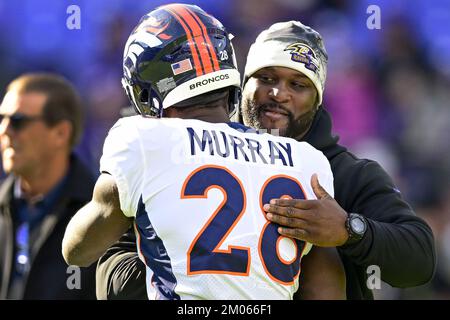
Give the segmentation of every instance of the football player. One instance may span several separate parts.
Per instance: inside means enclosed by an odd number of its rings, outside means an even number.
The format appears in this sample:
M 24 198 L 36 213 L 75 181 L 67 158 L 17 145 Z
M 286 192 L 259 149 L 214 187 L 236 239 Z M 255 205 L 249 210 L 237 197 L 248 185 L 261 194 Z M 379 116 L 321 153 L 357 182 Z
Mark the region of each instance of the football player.
M 172 4 L 160 7 L 144 16 L 127 41 L 124 53 L 124 76 L 122 82 L 129 99 L 139 115 L 121 119 L 113 126 L 106 139 L 100 164 L 101 174 L 96 184 L 92 200 L 74 216 L 67 228 L 63 243 L 63 254 L 67 263 L 82 266 L 93 264 L 132 224 L 136 233 L 139 256 L 146 266 L 148 299 L 291 299 L 298 289 L 302 257 L 312 249 L 309 243 L 280 236 L 277 225 L 266 220 L 263 206 L 274 198 L 315 199 L 315 194 L 309 182 L 319 180 L 329 194 L 333 195 L 333 178 L 329 163 L 322 153 L 306 143 L 261 133 L 228 120 L 238 101 L 241 83 L 230 35 L 219 21 L 195 5 Z M 345 298 L 344 274 L 339 263 L 322 263 L 323 267 L 339 265 L 327 288 L 321 288 L 323 297 L 332 298 Z

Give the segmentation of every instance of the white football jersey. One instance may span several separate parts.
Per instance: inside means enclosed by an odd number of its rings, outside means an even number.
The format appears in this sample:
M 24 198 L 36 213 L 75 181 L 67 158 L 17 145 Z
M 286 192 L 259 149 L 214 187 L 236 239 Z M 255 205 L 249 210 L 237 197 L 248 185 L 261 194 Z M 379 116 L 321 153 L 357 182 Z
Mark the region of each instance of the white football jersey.
M 310 183 L 311 176 L 317 172 L 321 184 L 330 195 L 334 195 L 332 172 L 328 161 L 324 155 L 307 143 L 252 131 L 244 132 L 246 128 L 237 124 L 214 124 L 196 120 L 168 119 L 157 119 L 134 116 L 119 120 L 110 131 L 106 139 L 99 169 L 113 176 L 118 186 L 121 208 L 126 217 L 134 217 L 139 256 L 147 266 L 147 290 L 149 299 L 290 299 L 297 290 L 301 257 L 310 250 L 311 244 L 280 236 L 276 225 L 267 221 L 262 206 L 274 198 L 315 199 Z

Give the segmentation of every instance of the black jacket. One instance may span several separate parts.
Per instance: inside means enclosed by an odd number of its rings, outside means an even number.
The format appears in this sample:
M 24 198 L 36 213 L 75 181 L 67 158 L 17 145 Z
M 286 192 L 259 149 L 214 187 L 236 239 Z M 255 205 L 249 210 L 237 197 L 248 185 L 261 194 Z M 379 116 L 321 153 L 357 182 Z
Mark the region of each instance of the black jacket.
M 93 188 L 95 181 L 91 172 L 73 155 L 71 161 L 68 179 L 64 189 L 55 204 L 53 211 L 45 216 L 37 232 L 33 232 L 36 236 L 31 239 L 31 250 L 30 248 L 31 267 L 25 284 L 23 299 L 95 299 L 95 265 L 88 268 L 81 268 L 80 272 L 81 278 L 80 289 L 74 288 L 70 291 L 67 286 L 67 281 L 76 285 L 76 280 L 69 279 L 70 275 L 75 275 L 76 271 L 70 271 L 62 256 L 62 241 L 66 227 L 72 216 L 86 203 L 91 199 Z M 5 299 L 9 297 L 8 291 L 14 258 L 14 240 L 16 227 L 15 208 L 13 197 L 14 177 L 10 175 L 5 179 L 0 188 L 0 299 Z
M 366 285 L 368 266 L 375 265 L 380 268 L 382 280 L 395 287 L 410 287 L 420 285 L 430 281 L 435 271 L 436 261 L 433 235 L 429 226 L 421 219 L 416 217 L 412 209 L 401 197 L 387 173 L 375 161 L 359 159 L 338 144 L 338 138 L 332 136 L 331 118 L 328 112 L 320 108 L 315 117 L 311 128 L 303 139 L 324 153 L 330 162 L 334 177 L 335 198 L 345 211 L 357 213 L 366 216 L 369 227 L 363 239 L 354 245 L 338 249 L 346 271 L 348 299 L 373 299 L 373 295 Z M 145 267 L 138 259 L 137 254 L 131 255 L 125 252 L 136 251 L 134 234 L 129 232 L 101 258 L 97 270 L 97 296 L 103 299 L 128 298 L 127 293 L 143 292 L 141 298 L 145 298 L 143 289 L 145 278 Z M 133 298 L 139 298 L 134 294 Z
M 366 282 L 368 266 L 375 265 L 379 267 L 381 272 L 381 279 L 392 286 L 403 288 L 421 285 L 431 280 L 434 274 L 436 265 L 436 257 L 432 230 L 424 221 L 416 216 L 411 208 L 402 198 L 389 176 L 377 162 L 364 159 L 359 159 L 337 143 L 339 138 L 332 136 L 332 122 L 329 114 L 325 109 L 320 108 L 307 135 L 303 139 L 324 153 L 330 162 L 334 177 L 335 199 L 345 211 L 359 213 L 367 218 L 369 227 L 363 239 L 356 244 L 345 248 L 338 248 L 345 268 L 347 281 L 347 299 L 373 299 L 372 291 L 367 288 Z

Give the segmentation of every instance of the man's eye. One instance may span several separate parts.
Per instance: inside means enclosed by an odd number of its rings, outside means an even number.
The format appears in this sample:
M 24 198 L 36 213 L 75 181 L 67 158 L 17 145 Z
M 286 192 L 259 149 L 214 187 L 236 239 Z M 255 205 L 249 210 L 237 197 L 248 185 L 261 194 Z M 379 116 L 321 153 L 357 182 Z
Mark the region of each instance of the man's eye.
M 308 87 L 306 84 L 299 82 L 293 82 L 292 85 L 295 89 L 296 88 L 302 89 Z
M 273 82 L 273 78 L 269 76 L 265 75 L 260 75 L 259 74 L 258 79 L 264 82 Z

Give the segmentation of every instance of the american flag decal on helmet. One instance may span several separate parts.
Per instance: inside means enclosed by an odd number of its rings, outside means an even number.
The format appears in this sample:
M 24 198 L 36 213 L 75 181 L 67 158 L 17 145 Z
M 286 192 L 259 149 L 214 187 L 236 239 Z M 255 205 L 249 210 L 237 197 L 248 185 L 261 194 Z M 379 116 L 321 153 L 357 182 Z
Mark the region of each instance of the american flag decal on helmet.
M 190 59 L 185 59 L 181 61 L 176 63 L 171 64 L 171 67 L 174 75 L 177 75 L 182 73 L 193 69 L 191 64 Z

